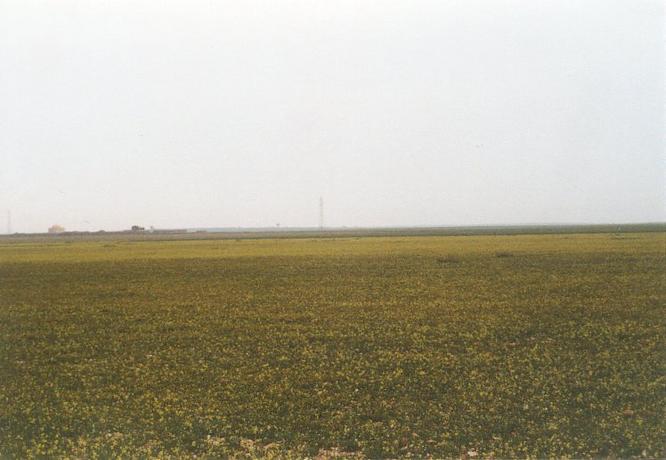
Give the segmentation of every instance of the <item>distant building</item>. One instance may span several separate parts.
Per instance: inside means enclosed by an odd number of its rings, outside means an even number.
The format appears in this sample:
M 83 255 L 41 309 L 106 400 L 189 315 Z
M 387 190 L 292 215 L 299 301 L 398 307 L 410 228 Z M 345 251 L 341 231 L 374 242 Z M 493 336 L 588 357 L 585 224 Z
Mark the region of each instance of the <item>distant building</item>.
M 55 224 L 48 228 L 48 233 L 54 234 L 61 233 L 65 232 L 65 228 L 59 225 Z
M 145 228 L 137 225 L 133 225 L 131 228 L 132 233 L 133 232 L 136 232 L 145 231 Z

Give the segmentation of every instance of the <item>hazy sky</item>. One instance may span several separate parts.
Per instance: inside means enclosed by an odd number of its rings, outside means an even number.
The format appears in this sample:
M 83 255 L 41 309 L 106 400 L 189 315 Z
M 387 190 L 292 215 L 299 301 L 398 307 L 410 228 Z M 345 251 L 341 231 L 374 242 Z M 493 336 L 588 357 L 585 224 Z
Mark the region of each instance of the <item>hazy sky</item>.
M 123 229 L 135 224 L 160 227 L 318 225 L 318 197 L 324 196 L 327 226 L 440 225 L 514 223 L 665 221 L 666 213 L 664 6 L 661 0 L 456 1 L 384 0 L 223 1 L 91 0 L 0 0 L 0 232 L 5 232 L 4 215 L 11 208 L 14 231 L 37 232 L 57 222 L 71 230 Z

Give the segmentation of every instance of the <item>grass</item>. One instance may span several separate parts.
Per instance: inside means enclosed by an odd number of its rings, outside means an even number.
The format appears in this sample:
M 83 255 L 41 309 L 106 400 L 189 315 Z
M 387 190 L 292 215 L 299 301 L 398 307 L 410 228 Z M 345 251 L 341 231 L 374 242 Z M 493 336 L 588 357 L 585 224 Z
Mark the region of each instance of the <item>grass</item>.
M 0 241 L 0 457 L 60 456 L 91 457 L 128 456 L 333 456 L 338 454 L 374 457 L 519 457 L 666 457 L 666 284 L 666 233 L 498 236 L 154 241 Z

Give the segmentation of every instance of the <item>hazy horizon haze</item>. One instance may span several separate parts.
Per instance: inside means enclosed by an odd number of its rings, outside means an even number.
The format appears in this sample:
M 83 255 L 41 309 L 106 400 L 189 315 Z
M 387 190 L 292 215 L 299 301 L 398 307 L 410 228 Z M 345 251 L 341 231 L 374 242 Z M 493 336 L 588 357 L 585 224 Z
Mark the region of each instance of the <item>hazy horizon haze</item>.
M 165 228 L 236 227 L 317 227 L 320 195 L 325 201 L 325 224 L 330 227 L 483 225 L 488 224 L 666 222 L 664 3 L 657 1 L 480 1 L 218 1 L 64 1 L 0 0 L 0 234 L 5 232 L 4 215 L 11 209 L 14 232 L 44 232 L 55 223 L 69 230 L 121 230 L 137 225 Z

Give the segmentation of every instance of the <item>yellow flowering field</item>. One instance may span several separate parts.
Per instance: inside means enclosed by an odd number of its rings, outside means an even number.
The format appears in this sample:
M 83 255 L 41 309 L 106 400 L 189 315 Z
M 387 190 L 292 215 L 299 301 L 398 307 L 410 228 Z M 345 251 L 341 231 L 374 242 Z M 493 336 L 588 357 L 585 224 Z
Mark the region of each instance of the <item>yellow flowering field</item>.
M 49 457 L 300 457 L 662 457 L 666 456 L 666 233 L 474 236 L 423 236 L 170 240 L 0 240 L 0 457 Z

